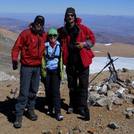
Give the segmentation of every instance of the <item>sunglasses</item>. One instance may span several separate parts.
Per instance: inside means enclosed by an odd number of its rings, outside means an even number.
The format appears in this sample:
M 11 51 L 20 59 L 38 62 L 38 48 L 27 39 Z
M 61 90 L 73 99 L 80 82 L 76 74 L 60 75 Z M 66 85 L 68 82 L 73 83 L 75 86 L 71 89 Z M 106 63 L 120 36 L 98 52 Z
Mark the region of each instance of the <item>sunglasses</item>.
M 48 37 L 57 37 L 57 34 L 49 34 Z
M 67 14 L 67 17 L 74 17 L 74 14 Z

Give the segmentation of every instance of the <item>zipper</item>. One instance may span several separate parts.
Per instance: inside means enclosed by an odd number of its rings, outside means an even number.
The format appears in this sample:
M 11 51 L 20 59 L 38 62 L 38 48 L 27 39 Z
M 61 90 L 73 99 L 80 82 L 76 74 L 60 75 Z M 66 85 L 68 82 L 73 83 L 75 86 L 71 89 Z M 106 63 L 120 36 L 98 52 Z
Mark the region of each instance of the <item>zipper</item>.
M 39 35 L 37 36 L 38 40 L 37 42 L 38 54 L 38 58 L 39 56 L 39 50 L 40 42 Z

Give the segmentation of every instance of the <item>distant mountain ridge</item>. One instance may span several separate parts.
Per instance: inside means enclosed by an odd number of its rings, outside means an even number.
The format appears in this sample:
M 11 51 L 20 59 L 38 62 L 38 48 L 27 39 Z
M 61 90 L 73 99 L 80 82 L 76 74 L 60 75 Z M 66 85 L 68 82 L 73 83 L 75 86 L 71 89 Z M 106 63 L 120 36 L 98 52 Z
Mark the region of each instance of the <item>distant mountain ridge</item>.
M 111 42 L 118 42 L 134 44 L 134 25 L 134 17 L 130 16 L 107 16 L 109 15 L 104 16 L 86 15 L 82 17 L 84 18 L 84 23 L 91 27 L 94 31 L 96 33 L 96 37 L 97 41 L 102 43 Z
M 26 21 L 21 20 L 12 18 L 0 17 L 0 21 L 1 19 L 0 23 L 0 27 L 10 30 L 14 32 L 20 32 L 20 30 L 25 29 L 23 28 L 27 27 L 28 22 Z
M 0 28 L 0 44 L 8 47 L 12 44 L 13 44 L 16 39 L 18 35 L 17 33 L 7 30 L 3 28 Z
M 83 23 L 90 27 L 95 34 L 96 38 L 96 41 L 100 43 L 118 42 L 125 43 L 134 44 L 134 17 L 130 16 L 110 16 L 106 15 L 102 16 L 92 15 L 79 15 L 82 20 Z M 2 27 L 15 32 L 19 32 L 24 29 L 29 25 L 30 21 L 22 16 L 19 16 L 14 19 L 12 18 L 0 17 L 0 27 Z M 55 27 L 59 27 L 63 25 L 64 21 L 64 15 L 62 14 L 46 14 L 45 17 L 45 25 L 46 23 L 45 30 L 47 31 L 49 27 L 53 26 Z M 31 15 L 29 18 L 32 18 Z M 28 18 L 28 16 L 26 17 Z M 30 19 L 32 20 L 34 19 Z

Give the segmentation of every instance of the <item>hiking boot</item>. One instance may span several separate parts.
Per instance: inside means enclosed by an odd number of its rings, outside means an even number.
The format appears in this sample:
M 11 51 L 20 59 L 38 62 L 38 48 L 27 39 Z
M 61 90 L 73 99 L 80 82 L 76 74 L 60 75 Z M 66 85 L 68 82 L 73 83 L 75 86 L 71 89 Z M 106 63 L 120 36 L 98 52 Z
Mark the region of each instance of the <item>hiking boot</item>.
M 64 116 L 62 115 L 60 114 L 62 113 L 58 113 L 57 115 L 56 113 L 56 120 L 59 121 L 63 120 Z
M 28 110 L 27 113 L 28 118 L 33 121 L 36 121 L 38 117 L 35 113 L 34 110 Z
M 21 128 L 22 126 L 22 116 L 18 116 L 17 118 L 16 116 L 16 119 L 13 125 L 15 128 Z
M 73 107 L 69 107 L 67 111 L 67 114 L 72 114 L 74 111 Z
M 84 119 L 85 121 L 89 121 L 90 119 L 90 113 L 88 108 L 86 109 L 85 110 L 85 114 Z
M 88 108 L 84 108 L 79 110 L 79 114 L 82 116 L 85 121 L 89 121 L 90 119 L 90 113 Z

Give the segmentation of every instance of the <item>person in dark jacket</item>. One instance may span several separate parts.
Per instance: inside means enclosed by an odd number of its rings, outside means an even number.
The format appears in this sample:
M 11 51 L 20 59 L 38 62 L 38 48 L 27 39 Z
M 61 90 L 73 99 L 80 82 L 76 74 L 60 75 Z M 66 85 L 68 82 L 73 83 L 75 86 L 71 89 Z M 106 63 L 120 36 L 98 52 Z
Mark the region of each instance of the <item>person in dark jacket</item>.
M 21 32 L 16 41 L 12 49 L 11 56 L 12 54 L 12 60 L 13 70 L 16 70 L 18 67 L 18 57 L 20 53 L 20 60 L 21 64 L 20 73 L 20 92 L 18 97 L 17 102 L 15 106 L 16 114 L 16 119 L 14 123 L 14 127 L 17 128 L 21 128 L 22 124 L 22 118 L 25 108 L 27 108 L 27 116 L 28 116 L 30 120 L 34 121 L 37 120 L 37 116 L 34 111 L 35 107 L 36 94 L 38 90 L 40 77 L 40 72 L 41 62 L 44 51 L 44 43 L 46 40 L 46 34 L 44 31 L 44 23 L 45 21 L 43 16 L 39 15 L 35 17 L 34 22 L 30 24 L 29 28 Z
M 80 114 L 85 120 L 89 120 L 90 116 L 88 107 L 87 103 L 88 93 L 89 70 L 89 66 L 92 62 L 92 57 L 93 59 L 94 55 L 91 49 L 94 46 L 95 42 L 95 37 L 93 33 L 89 28 L 82 24 L 81 23 L 81 19 L 76 17 L 75 9 L 71 7 L 66 8 L 65 16 L 64 20 L 66 24 L 62 27 L 58 29 L 59 35 L 59 40 L 62 46 L 63 60 L 64 65 L 66 65 L 66 69 L 68 84 L 70 101 L 68 109 L 68 113 L 76 112 Z

